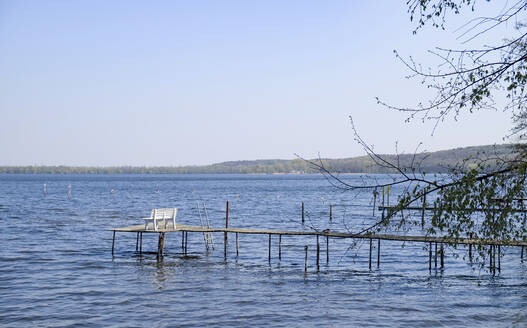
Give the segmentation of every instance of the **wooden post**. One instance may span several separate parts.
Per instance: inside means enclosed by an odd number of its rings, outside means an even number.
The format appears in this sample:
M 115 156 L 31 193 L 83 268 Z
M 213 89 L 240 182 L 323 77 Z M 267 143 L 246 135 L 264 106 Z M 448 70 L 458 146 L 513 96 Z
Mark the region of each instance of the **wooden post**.
M 307 245 L 304 247 L 305 251 L 305 273 L 307 273 L 308 261 L 308 247 Z
M 381 241 L 382 240 L 378 239 L 377 252 L 377 266 L 379 269 L 380 265 L 380 249 Z
M 369 253 L 369 269 L 371 272 L 372 264 L 372 240 L 370 237 L 369 242 L 370 246 Z
M 116 232 L 114 229 L 113 233 L 112 246 L 112 256 L 114 255 L 114 251 L 115 237 Z
M 489 252 L 488 250 L 489 256 L 489 273 L 493 272 L 492 271 L 492 245 L 489 245 Z
M 390 186 L 387 186 L 387 206 L 389 206 L 390 202 L 389 204 L 390 190 Z
M 437 242 L 435 242 L 435 247 L 434 262 L 434 267 L 437 268 Z
M 317 272 L 319 272 L 320 268 L 320 247 L 319 240 L 319 236 L 317 233 L 316 237 L 317 241 L 316 256 L 316 260 Z
M 164 250 L 165 236 L 165 232 L 161 232 L 159 233 L 158 246 L 157 258 L 158 260 L 162 259 Z
M 375 216 L 376 199 L 377 193 L 376 194 L 376 189 L 374 189 L 373 194 L 373 212 L 372 216 Z
M 302 218 L 302 223 L 303 225 L 305 221 L 304 206 L 304 202 L 302 202 L 301 206 L 302 210 L 302 214 L 301 212 Z
M 501 245 L 498 245 L 498 255 L 497 253 L 498 259 L 498 272 L 501 273 L 501 258 L 500 260 L 501 254 Z
M 472 261 L 472 244 L 469 244 L 469 259 L 471 263 Z M 472 239 L 472 233 L 470 233 L 469 236 L 470 239 Z
M 182 231 L 182 242 L 181 246 L 182 252 L 184 252 L 185 238 L 185 233 L 186 232 Z
M 329 237 L 330 236 L 326 235 L 326 262 L 328 265 L 329 261 Z
M 330 204 L 330 212 L 329 221 L 331 222 L 333 217 L 333 213 L 332 208 L 333 210 L 333 206 L 334 205 Z
M 239 249 L 238 245 L 239 247 L 238 240 L 238 233 L 237 231 L 235 235 L 236 237 L 236 255 L 238 258 L 239 254 Z
M 444 266 L 444 251 L 443 242 L 441 242 L 441 267 L 443 270 Z
M 432 242 L 429 242 L 429 269 L 431 272 L 432 263 L 431 265 L 432 261 Z
M 185 243 L 184 252 L 186 256 L 188 248 L 188 246 L 187 248 L 188 242 L 188 233 L 189 232 L 185 231 Z
M 142 238 L 143 232 L 141 232 L 140 235 L 139 251 L 140 254 L 142 254 Z
M 282 236 L 283 235 L 279 234 L 279 260 L 281 260 L 281 242 Z
M 227 248 L 228 238 L 228 234 L 226 231 L 224 234 L 224 256 L 225 260 L 227 256 Z M 225 226 L 226 230 L 228 228 L 229 210 L 229 201 L 227 201 L 226 204 L 226 222 Z
M 139 236 L 139 234 L 141 233 L 137 232 L 136 241 L 136 253 L 138 250 Z
M 422 227 L 424 227 L 425 222 L 424 217 L 425 217 L 426 201 L 426 193 L 425 195 L 424 193 L 423 198 L 422 214 L 421 223 Z
M 271 262 L 271 234 L 268 234 L 269 239 L 268 244 L 268 261 Z

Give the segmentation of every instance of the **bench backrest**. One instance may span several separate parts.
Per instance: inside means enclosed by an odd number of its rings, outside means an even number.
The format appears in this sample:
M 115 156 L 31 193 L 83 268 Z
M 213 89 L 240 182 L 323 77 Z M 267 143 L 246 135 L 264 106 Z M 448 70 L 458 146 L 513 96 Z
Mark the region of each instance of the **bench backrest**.
M 176 217 L 177 213 L 177 208 L 157 208 L 152 210 L 151 217 L 154 218 L 154 215 L 156 220 L 163 219 L 172 219 Z

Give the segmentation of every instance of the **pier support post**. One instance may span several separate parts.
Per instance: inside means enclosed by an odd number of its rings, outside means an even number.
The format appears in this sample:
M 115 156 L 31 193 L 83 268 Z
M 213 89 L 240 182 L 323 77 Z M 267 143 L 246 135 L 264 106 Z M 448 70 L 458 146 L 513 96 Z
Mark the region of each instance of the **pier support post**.
M 369 254 L 369 269 L 371 272 L 372 264 L 372 240 L 370 237 L 369 242 L 369 247 L 370 245 Z
M 438 256 L 437 252 L 438 250 L 437 247 L 437 242 L 435 242 L 435 247 L 434 262 L 434 267 L 437 268 L 437 254 Z
M 165 234 L 165 232 L 161 232 L 159 233 L 158 244 L 157 259 L 159 260 L 163 258 L 164 252 Z
M 432 242 L 429 242 L 429 271 L 431 271 L 432 263 Z
M 184 252 L 186 256 L 188 249 L 188 231 L 185 231 L 185 239 Z
M 185 244 L 185 231 L 180 232 L 182 233 L 182 238 L 181 236 L 182 240 L 181 238 L 182 242 L 181 247 L 182 252 L 184 252 Z
M 308 245 L 307 245 L 304 247 L 305 251 L 305 271 L 303 272 L 307 273 L 308 263 Z
M 317 272 L 319 272 L 320 268 L 320 247 L 319 240 L 319 236 L 317 233 L 316 238 L 317 239 L 316 260 Z
M 281 242 L 282 236 L 283 235 L 279 234 L 279 260 L 281 260 Z
M 381 239 L 378 239 L 377 252 L 377 268 L 381 267 L 380 266 L 380 251 Z
M 271 234 L 268 234 L 268 261 L 270 264 L 271 260 Z
M 424 218 L 425 218 L 426 200 L 426 194 L 424 194 L 423 197 L 422 213 L 421 222 L 421 226 L 424 227 L 425 222 Z
M 333 218 L 333 206 L 334 205 L 330 204 L 330 210 L 329 221 L 331 222 Z
M 225 260 L 227 256 L 227 248 L 228 238 L 228 234 L 226 231 L 224 234 L 224 256 Z M 226 204 L 226 221 L 225 226 L 226 230 L 228 228 L 229 210 L 229 201 L 227 201 Z
M 489 273 L 492 273 L 492 245 L 489 245 L 489 252 L 488 250 L 489 258 Z
M 114 229 L 113 233 L 112 246 L 112 256 L 114 255 L 114 251 L 115 239 L 116 232 Z
M 329 236 L 326 235 L 326 264 L 330 263 L 329 262 Z
M 139 236 L 140 232 L 137 232 L 136 241 L 136 247 L 135 251 L 137 252 L 138 250 Z
M 498 255 L 497 253 L 498 261 L 498 272 L 501 273 L 501 245 L 498 245 Z
M 441 255 L 441 269 L 444 269 L 444 251 L 443 242 L 441 242 L 441 251 L 440 249 Z
M 142 238 L 143 232 L 140 232 L 140 236 L 139 247 L 139 253 L 142 254 Z
M 471 263 L 472 261 L 472 244 L 469 244 L 469 259 Z M 469 236 L 470 239 L 472 239 L 472 233 L 470 233 Z
M 376 202 L 377 193 L 376 189 L 374 189 L 373 194 L 373 211 L 372 216 L 375 216 L 375 212 Z
M 302 202 L 301 205 L 302 210 L 301 215 L 302 219 L 302 223 L 303 225 L 305 221 L 304 206 L 304 202 Z
M 522 246 L 521 249 L 521 258 L 523 261 L 524 253 L 524 246 Z
M 238 237 L 238 233 L 237 231 L 235 235 L 236 237 L 236 257 L 240 256 L 239 255 L 239 250 Z

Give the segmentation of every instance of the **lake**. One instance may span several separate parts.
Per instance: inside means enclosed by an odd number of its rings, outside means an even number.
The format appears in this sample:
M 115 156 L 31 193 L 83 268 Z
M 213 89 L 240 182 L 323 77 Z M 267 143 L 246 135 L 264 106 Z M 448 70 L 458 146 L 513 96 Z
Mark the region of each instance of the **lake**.
M 466 253 L 464 246 L 454 250 L 446 248 L 445 269 L 428 268 L 428 251 L 423 244 L 382 241 L 381 264 L 368 268 L 369 242 L 330 239 L 328 264 L 325 255 L 325 239 L 321 240 L 321 265 L 319 273 L 314 265 L 316 237 L 282 237 L 282 260 L 278 259 L 277 236 L 272 241 L 272 260 L 268 261 L 268 235 L 239 235 L 240 254 L 235 256 L 234 235 L 230 236 L 226 261 L 223 252 L 223 233 L 214 234 L 215 251 L 206 253 L 203 234 L 189 232 L 187 256 L 181 253 L 181 233 L 167 233 L 164 261 L 156 262 L 157 234 L 143 234 L 143 255 L 135 253 L 136 237 L 135 233 L 117 233 L 114 257 L 111 253 L 112 233 L 108 228 L 138 224 L 155 207 L 178 207 L 177 223 L 200 225 L 196 201 L 205 203 L 212 227 L 225 226 L 225 202 L 230 202 L 229 226 L 291 230 L 329 229 L 343 231 L 355 231 L 374 222 L 371 190 L 357 193 L 337 190 L 322 175 L 0 175 L 0 281 L 0 325 L 15 327 L 98 327 L 102 326 L 133 327 L 245 327 L 249 326 L 298 327 L 405 327 L 409 326 L 486 327 L 527 327 L 527 264 L 520 259 L 520 248 L 503 248 L 502 272 L 494 276 L 462 258 Z M 304 248 L 309 245 L 308 273 L 304 275 Z M 306 223 L 301 225 L 301 202 L 305 203 Z M 347 181 L 360 182 L 360 175 L 347 175 Z M 329 221 L 329 204 L 334 204 L 333 221 Z M 398 192 L 393 189 L 392 200 Z

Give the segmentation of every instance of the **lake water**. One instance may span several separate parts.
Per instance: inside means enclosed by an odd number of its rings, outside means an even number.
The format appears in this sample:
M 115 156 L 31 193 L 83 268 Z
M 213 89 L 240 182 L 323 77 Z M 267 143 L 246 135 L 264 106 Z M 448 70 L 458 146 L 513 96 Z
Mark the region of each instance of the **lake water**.
M 212 226 L 225 226 L 225 201 L 230 201 L 230 226 L 295 230 L 326 229 L 355 231 L 373 221 L 371 190 L 360 193 L 342 192 L 332 187 L 324 177 L 315 175 L 0 175 L 0 326 L 15 327 L 91 327 L 107 326 L 130 327 L 193 327 L 214 326 L 243 327 L 252 326 L 295 327 L 332 326 L 339 327 L 436 327 L 523 327 L 527 326 L 527 263 L 521 261 L 519 248 L 506 248 L 501 273 L 494 276 L 461 258 L 467 251 L 462 247 L 456 251 L 460 258 L 453 256 L 454 250 L 446 249 L 445 269 L 428 269 L 428 250 L 421 244 L 384 241 L 381 246 L 381 263 L 378 269 L 375 260 L 372 272 L 368 267 L 369 243 L 331 239 L 329 245 L 330 262 L 326 264 L 325 239 L 321 240 L 321 267 L 318 273 L 314 264 L 316 237 L 282 237 L 282 259 L 278 260 L 277 236 L 272 241 L 272 260 L 268 261 L 268 237 L 264 235 L 239 235 L 240 255 L 235 254 L 234 235 L 230 236 L 227 260 L 223 256 L 223 233 L 214 234 L 215 250 L 207 255 L 202 234 L 189 233 L 187 257 L 181 253 L 181 233 L 167 234 L 164 262 L 156 262 L 157 234 L 143 234 L 143 255 L 135 253 L 136 234 L 117 232 L 114 257 L 111 253 L 112 235 L 108 228 L 137 224 L 156 207 L 179 207 L 178 223 L 200 225 L 196 204 L 199 199 L 206 204 Z M 309 245 L 308 273 L 304 274 L 304 245 Z M 301 225 L 301 202 L 305 202 L 306 224 Z M 333 209 L 333 221 L 329 223 L 329 204 L 338 204 Z M 345 176 L 350 181 L 359 181 L 360 176 Z

